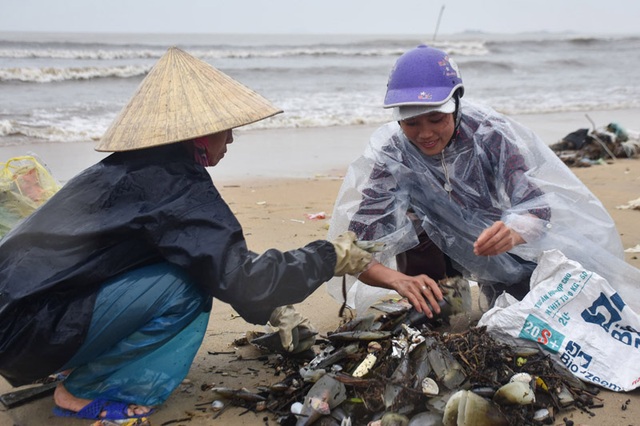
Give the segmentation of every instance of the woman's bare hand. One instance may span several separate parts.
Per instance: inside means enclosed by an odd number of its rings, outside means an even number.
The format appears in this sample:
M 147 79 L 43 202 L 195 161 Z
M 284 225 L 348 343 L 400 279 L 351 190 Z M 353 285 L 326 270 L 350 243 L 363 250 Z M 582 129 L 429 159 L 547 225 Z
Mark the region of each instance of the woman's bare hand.
M 525 242 L 525 240 L 515 231 L 509 227 L 502 221 L 498 221 L 483 231 L 474 243 L 474 253 L 479 256 L 491 256 L 507 252 L 517 245 Z
M 427 317 L 432 318 L 434 314 L 440 314 L 439 301 L 443 300 L 443 295 L 437 283 L 427 275 L 409 276 L 389 268 L 379 263 L 372 266 L 365 272 L 360 275 L 359 279 L 369 285 L 395 290 L 401 296 L 406 298 L 417 311 L 424 313 Z

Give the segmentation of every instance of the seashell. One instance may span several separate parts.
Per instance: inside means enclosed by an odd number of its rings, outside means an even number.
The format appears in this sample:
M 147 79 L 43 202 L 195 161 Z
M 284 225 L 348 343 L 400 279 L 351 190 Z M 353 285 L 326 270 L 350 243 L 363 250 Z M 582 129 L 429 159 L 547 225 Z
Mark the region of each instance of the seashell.
M 439 388 L 436 382 L 432 379 L 428 377 L 423 380 L 421 385 L 423 394 L 427 396 L 433 396 L 438 395 L 439 391 Z
M 234 389 L 223 387 L 215 387 L 210 389 L 215 397 L 223 399 L 239 399 L 252 402 L 263 401 L 267 399 L 259 394 L 252 393 L 245 389 Z
M 299 371 L 300 376 L 302 377 L 305 382 L 309 382 L 314 383 L 321 379 L 326 373 L 326 369 L 318 369 L 312 370 L 306 367 L 301 367 Z
M 445 391 L 436 396 L 427 399 L 426 406 L 430 411 L 438 413 L 442 416 L 444 412 L 446 405 L 452 394 L 452 392 Z
M 221 410 L 223 409 L 225 404 L 221 401 L 220 400 L 216 400 L 211 403 L 211 409 L 216 412 Z
M 542 408 L 537 410 L 536 410 L 533 415 L 533 420 L 537 422 L 543 423 L 551 419 L 552 421 L 552 414 L 550 410 L 546 408 Z
M 335 333 L 328 335 L 327 337 L 331 342 L 338 341 L 368 341 L 377 340 L 388 339 L 392 337 L 392 333 L 388 331 L 377 331 L 358 330 L 354 331 L 351 331 Z
M 341 408 L 343 407 L 337 407 L 331 411 L 331 418 L 335 419 L 339 424 L 341 426 L 352 426 L 352 422 L 351 417 Z
M 455 426 L 459 425 L 470 426 L 508 426 L 509 423 L 502 413 L 497 405 L 469 391 L 461 390 L 452 395 L 447 404 L 443 418 L 443 426 Z
M 521 372 L 513 375 L 510 380 L 510 382 L 520 381 L 529 384 L 533 382 L 533 376 L 529 375 L 531 374 L 525 372 Z
M 535 402 L 535 393 L 529 384 L 519 381 L 511 382 L 504 385 L 498 389 L 493 397 L 493 401 L 501 405 L 528 405 Z
M 409 422 L 407 426 L 443 426 L 442 420 L 442 416 L 440 414 L 432 412 L 422 412 L 412 417 Z
M 370 353 L 374 352 L 378 352 L 382 350 L 382 347 L 380 343 L 376 341 L 371 341 L 367 346 L 367 351 Z
M 426 344 L 422 344 L 418 345 L 411 355 L 411 361 L 414 366 L 414 371 L 415 379 L 413 383 L 413 388 L 418 388 L 422 383 L 423 379 L 429 376 L 432 370 L 427 354 Z
M 463 396 L 467 391 L 461 390 L 456 392 L 452 395 L 447 402 L 444 409 L 443 420 L 443 426 L 457 426 L 458 413 L 460 402 Z
M 373 353 L 369 353 L 364 359 L 356 368 L 352 374 L 353 377 L 362 377 L 368 373 L 375 364 L 377 360 L 377 358 Z
M 269 386 L 268 389 L 273 392 L 277 393 L 289 391 L 292 387 L 290 385 L 282 382 L 278 382 Z
M 295 402 L 291 405 L 290 409 L 291 413 L 295 415 L 298 415 L 302 413 L 303 408 L 303 404 L 300 402 Z
M 461 365 L 457 362 L 453 356 L 444 346 L 437 344 L 436 340 L 432 337 L 428 337 L 425 342 L 428 351 L 427 356 L 432 369 L 435 374 L 437 380 L 448 389 L 455 390 L 467 379 Z
M 407 357 L 403 357 L 400 362 L 390 377 L 391 380 L 385 385 L 383 396 L 383 400 L 386 408 L 388 409 L 400 402 L 400 396 L 403 390 L 403 386 L 407 381 L 410 374 L 410 359 Z
M 359 343 L 353 343 L 336 350 L 333 346 L 329 346 L 317 356 L 309 363 L 309 369 L 324 369 L 342 360 L 347 357 L 356 353 L 359 349 Z
M 468 426 L 507 426 L 510 424 L 495 404 L 471 392 L 466 391 L 466 397 L 461 398 L 460 405 L 458 411 L 458 424 Z
M 397 413 L 385 413 L 381 419 L 380 426 L 407 426 L 410 420 L 404 415 Z
M 346 400 L 346 390 L 345 385 L 339 382 L 329 375 L 325 375 L 312 386 L 305 397 L 302 409 L 297 418 L 296 426 L 302 426 L 311 425 L 323 416 L 330 414 L 332 410 Z
M 567 407 L 573 404 L 574 404 L 575 401 L 571 393 L 567 387 L 563 385 L 562 388 L 559 389 L 557 393 L 558 400 L 560 404 L 561 407 Z
M 330 416 L 324 416 L 319 419 L 319 420 L 312 424 L 315 426 L 342 426 L 340 422 Z
M 489 399 L 493 397 L 496 391 L 496 389 L 492 387 L 488 386 L 481 386 L 473 388 L 470 391 L 480 396 L 485 398 L 489 398 Z

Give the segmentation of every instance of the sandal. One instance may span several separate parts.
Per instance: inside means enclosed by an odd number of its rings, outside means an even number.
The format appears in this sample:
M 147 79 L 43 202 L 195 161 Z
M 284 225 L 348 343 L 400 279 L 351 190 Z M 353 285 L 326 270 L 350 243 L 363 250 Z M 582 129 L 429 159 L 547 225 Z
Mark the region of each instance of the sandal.
M 132 404 L 119 401 L 112 401 L 101 398 L 97 398 L 88 404 L 79 411 L 76 412 L 58 407 L 54 407 L 53 412 L 56 416 L 63 417 L 69 417 L 82 419 L 101 420 L 116 420 L 131 419 L 147 417 L 153 413 L 153 409 L 147 413 L 138 415 L 128 415 L 128 409 Z M 102 411 L 106 413 L 105 416 L 101 416 Z

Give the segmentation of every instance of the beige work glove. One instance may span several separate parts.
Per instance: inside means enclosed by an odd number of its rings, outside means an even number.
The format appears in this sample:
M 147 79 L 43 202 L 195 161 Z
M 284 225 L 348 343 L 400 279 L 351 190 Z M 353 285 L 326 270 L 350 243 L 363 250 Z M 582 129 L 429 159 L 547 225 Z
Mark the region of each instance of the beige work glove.
M 332 243 L 335 249 L 337 258 L 334 274 L 336 276 L 342 276 L 346 274 L 355 275 L 365 271 L 372 261 L 373 258 L 371 253 L 361 248 L 356 245 L 356 235 L 350 230 L 339 235 Z
M 274 330 L 274 332 L 278 332 L 284 350 L 291 353 L 298 353 L 311 348 L 315 342 L 317 332 L 308 319 L 299 314 L 292 305 L 287 305 L 276 308 L 270 316 L 269 323 Z

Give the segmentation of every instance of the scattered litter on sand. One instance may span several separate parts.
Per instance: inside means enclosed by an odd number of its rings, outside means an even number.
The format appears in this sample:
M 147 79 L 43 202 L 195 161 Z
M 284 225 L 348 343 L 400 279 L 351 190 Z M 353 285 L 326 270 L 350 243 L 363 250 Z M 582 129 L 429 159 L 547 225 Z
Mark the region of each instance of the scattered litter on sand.
M 571 167 L 585 167 L 610 161 L 614 161 L 618 158 L 637 158 L 640 153 L 640 132 L 625 129 L 618 123 L 610 123 L 605 126 L 597 128 L 587 115 L 593 126 L 591 130 L 584 128 L 579 129 L 567 135 L 555 144 L 549 146 L 564 163 Z
M 275 383 L 254 389 L 232 389 L 203 384 L 202 391 L 211 392 L 211 403 L 219 400 L 218 406 L 234 406 L 258 413 L 270 413 L 279 424 L 286 425 L 461 425 L 473 419 L 476 425 L 523 425 L 550 424 L 571 410 L 581 410 L 592 416 L 603 405 L 598 396 L 599 389 L 583 382 L 561 369 L 547 356 L 537 348 L 513 347 L 493 339 L 483 327 L 474 326 L 467 314 L 453 312 L 430 319 L 418 313 L 404 301 L 390 300 L 378 305 L 382 310 L 373 309 L 364 316 L 351 320 L 319 339 L 311 350 L 296 356 L 272 352 L 266 347 L 264 364 L 274 372 Z

